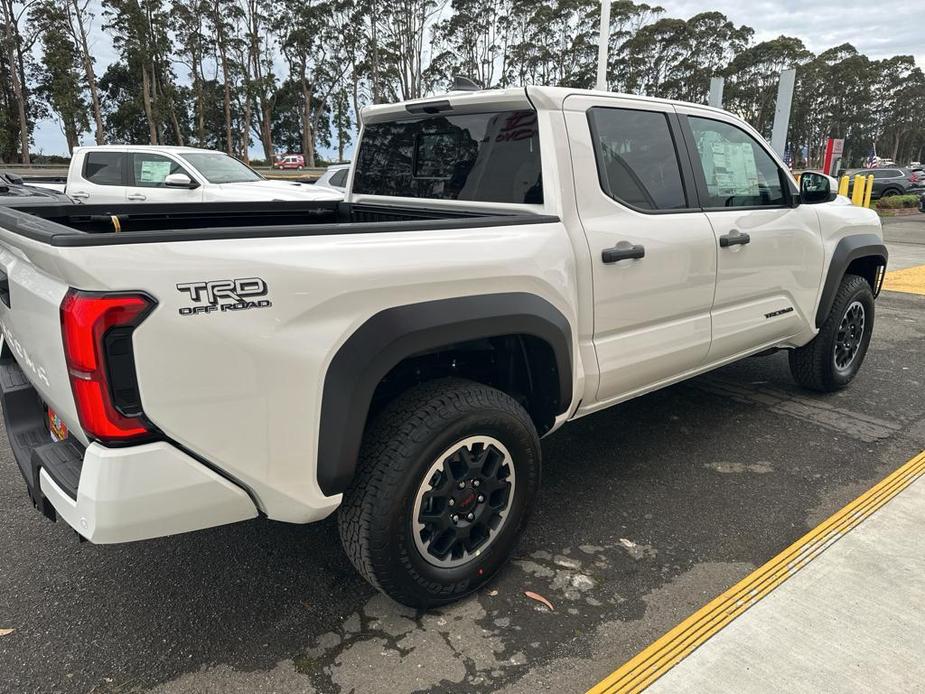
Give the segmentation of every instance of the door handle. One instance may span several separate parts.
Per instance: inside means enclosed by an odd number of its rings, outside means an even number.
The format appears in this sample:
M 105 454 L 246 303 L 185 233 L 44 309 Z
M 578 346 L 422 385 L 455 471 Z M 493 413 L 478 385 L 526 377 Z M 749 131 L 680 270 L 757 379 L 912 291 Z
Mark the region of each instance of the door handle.
M 89 193 L 82 191 L 77 191 L 68 194 L 71 198 L 80 199 L 86 199 L 89 197 Z
M 750 235 L 736 230 L 731 230 L 730 233 L 720 236 L 719 241 L 720 247 L 724 248 L 736 245 L 744 245 L 750 243 Z
M 142 201 L 146 200 L 146 196 L 142 194 L 137 193 L 127 194 L 127 199 L 129 200 Z
M 645 250 L 643 245 L 630 245 L 626 242 L 620 242 L 623 246 L 619 244 L 612 248 L 602 250 L 602 259 L 605 264 L 609 264 L 628 259 L 642 259 L 645 255 Z

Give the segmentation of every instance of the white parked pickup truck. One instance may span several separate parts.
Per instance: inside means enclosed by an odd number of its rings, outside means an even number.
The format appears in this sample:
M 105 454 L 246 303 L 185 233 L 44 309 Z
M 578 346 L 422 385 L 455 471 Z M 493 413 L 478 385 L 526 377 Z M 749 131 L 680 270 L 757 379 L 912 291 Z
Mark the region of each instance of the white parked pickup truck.
M 65 193 L 75 201 L 91 204 L 134 203 L 173 203 L 294 200 L 340 200 L 343 196 L 329 188 L 319 188 L 309 183 L 279 180 L 268 180 L 238 160 L 222 152 L 188 147 L 164 146 L 105 145 L 74 148 L 65 185 L 35 183 Z
M 135 541 L 263 516 L 293 523 L 314 522 L 338 510 L 341 538 L 354 565 L 371 583 L 402 603 L 423 607 L 452 601 L 484 585 L 512 552 L 540 484 L 541 437 L 578 417 L 755 354 L 785 349 L 795 381 L 818 392 L 844 388 L 857 374 L 868 347 L 887 255 L 877 215 L 835 195 L 832 178 L 805 172 L 799 185 L 757 132 L 728 112 L 697 105 L 575 89 L 532 87 L 453 94 L 364 110 L 359 146 L 343 202 L 134 206 L 119 204 L 0 208 L 0 384 L 9 440 L 35 506 L 96 544 Z

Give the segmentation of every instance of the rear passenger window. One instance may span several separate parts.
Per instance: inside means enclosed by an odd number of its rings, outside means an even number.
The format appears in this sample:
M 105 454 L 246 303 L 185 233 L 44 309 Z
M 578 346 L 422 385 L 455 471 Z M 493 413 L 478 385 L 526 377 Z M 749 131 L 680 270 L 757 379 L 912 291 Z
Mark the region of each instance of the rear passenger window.
M 601 186 L 606 195 L 630 206 L 644 210 L 661 210 L 684 209 L 687 205 L 677 154 L 666 113 L 602 107 L 594 107 L 588 112 Z
M 751 136 L 741 129 L 725 122 L 689 116 L 689 122 L 706 184 L 707 198 L 702 201 L 705 208 L 772 206 L 784 206 L 786 201 L 781 173 L 776 163 L 762 146 Z
M 125 154 L 118 152 L 104 152 L 98 151 L 87 153 L 84 165 L 83 175 L 84 179 L 98 185 L 124 185 L 122 178 L 122 165 Z

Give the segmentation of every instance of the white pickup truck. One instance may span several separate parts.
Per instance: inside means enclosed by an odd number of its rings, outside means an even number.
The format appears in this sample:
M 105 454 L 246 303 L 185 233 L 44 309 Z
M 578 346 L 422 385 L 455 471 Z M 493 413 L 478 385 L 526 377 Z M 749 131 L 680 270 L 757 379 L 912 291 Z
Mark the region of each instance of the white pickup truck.
M 74 148 L 66 180 L 55 182 L 50 179 L 34 179 L 30 183 L 65 193 L 76 202 L 92 204 L 133 203 L 171 203 L 312 200 L 340 200 L 343 196 L 332 190 L 297 181 L 268 180 L 238 160 L 222 152 L 189 147 L 132 145 L 104 145 Z
M 526 520 L 540 481 L 541 439 L 568 421 L 754 354 L 785 348 L 796 382 L 816 391 L 832 391 L 850 383 L 866 355 L 887 256 L 877 215 L 835 195 L 832 178 L 806 172 L 800 187 L 758 133 L 728 112 L 697 105 L 575 89 L 532 87 L 453 94 L 364 110 L 358 151 L 342 202 L 131 207 L 127 204 L 0 208 L 0 322 L 3 336 L 0 381 L 9 440 L 35 506 L 96 544 L 135 541 L 264 516 L 292 523 L 316 522 L 337 510 L 345 550 L 364 577 L 399 602 L 424 607 L 454 600 L 484 585 L 510 555 Z

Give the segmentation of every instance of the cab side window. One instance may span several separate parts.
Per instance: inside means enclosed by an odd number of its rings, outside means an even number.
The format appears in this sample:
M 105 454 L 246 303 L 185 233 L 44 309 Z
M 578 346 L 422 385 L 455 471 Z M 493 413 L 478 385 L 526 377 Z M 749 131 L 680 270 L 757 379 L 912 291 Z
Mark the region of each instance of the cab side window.
M 87 153 L 84 163 L 83 172 L 83 178 L 93 184 L 100 185 L 120 186 L 125 185 L 122 175 L 122 170 L 125 153 L 115 152 L 96 151 Z
M 665 113 L 617 108 L 593 107 L 588 113 L 601 187 L 608 196 L 629 206 L 646 211 L 686 209 L 688 206 L 674 142 Z
M 697 154 L 706 184 L 706 199 L 702 201 L 705 208 L 751 207 L 763 206 L 776 207 L 784 206 L 787 202 L 783 178 L 776 163 L 762 146 L 748 133 L 726 122 L 690 116 L 688 120 L 693 136 Z
M 335 172 L 332 176 L 330 180 L 330 184 L 334 186 L 345 186 L 347 177 L 349 170 L 347 169 L 342 169 L 342 170 Z
M 137 153 L 132 154 L 133 160 L 132 173 L 133 179 L 128 185 L 139 187 L 158 188 L 164 187 L 164 181 L 167 175 L 177 173 L 189 175 L 178 163 L 165 156 L 152 153 Z

